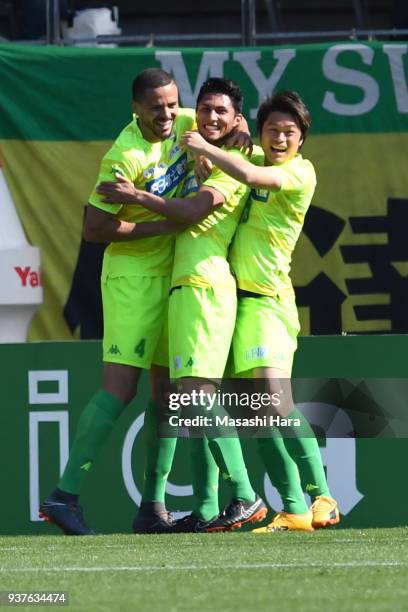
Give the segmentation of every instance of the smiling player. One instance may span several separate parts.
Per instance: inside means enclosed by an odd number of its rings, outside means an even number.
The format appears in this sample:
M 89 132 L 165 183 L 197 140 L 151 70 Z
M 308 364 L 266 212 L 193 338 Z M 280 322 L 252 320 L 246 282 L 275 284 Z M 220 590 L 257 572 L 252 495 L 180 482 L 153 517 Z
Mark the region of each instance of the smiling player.
M 207 142 L 197 132 L 187 133 L 182 140 L 195 153 L 204 155 L 227 173 L 252 188 L 249 206 L 236 234 L 230 254 L 230 262 L 237 279 L 239 297 L 236 327 L 233 339 L 234 362 L 236 372 L 255 378 L 256 385 L 271 396 L 285 386 L 286 400 L 284 415 L 299 418 L 302 425 L 297 432 L 294 427 L 286 438 L 278 430 L 271 428 L 269 437 L 259 438 L 259 450 L 271 479 L 283 497 L 284 511 L 277 514 L 268 526 L 254 531 L 261 533 L 285 530 L 310 530 L 339 522 L 337 503 L 330 495 L 316 438 L 302 414 L 294 409 L 289 382 L 299 329 L 299 324 L 294 292 L 289 274 L 292 254 L 301 231 L 306 213 L 313 195 L 316 183 L 314 167 L 299 154 L 310 125 L 309 112 L 296 92 L 288 91 L 275 94 L 260 106 L 257 117 L 257 125 L 263 153 L 252 158 L 255 164 L 232 156 Z M 305 491 L 309 492 L 313 501 L 311 512 L 307 507 L 299 481 L 299 474 Z
M 119 178 L 117 183 L 110 182 L 99 187 L 99 192 L 104 194 L 108 200 L 139 204 L 172 220 L 192 225 L 177 236 L 171 285 L 172 289 L 169 306 L 170 376 L 178 380 L 184 393 L 204 389 L 208 393 L 215 393 L 217 381 L 222 378 L 227 360 L 234 327 L 236 307 L 236 285 L 227 261 L 228 249 L 240 219 L 249 191 L 248 187 L 215 168 L 211 175 L 199 188 L 193 175 L 188 176 L 184 184 L 183 197 L 169 200 L 138 190 L 128 181 Z M 193 514 L 178 523 L 176 531 L 205 531 L 235 528 L 245 523 L 262 519 L 266 513 L 266 508 L 261 499 L 256 497 L 247 475 L 239 439 L 215 435 L 207 440 L 196 438 L 191 440 L 194 456 L 192 460 L 196 503 Z M 200 134 L 217 148 L 223 147 L 228 136 L 240 127 L 242 120 L 242 92 L 234 82 L 220 78 L 210 78 L 202 85 L 197 100 L 197 123 Z M 213 521 L 218 515 L 218 501 L 205 474 L 215 462 L 231 487 L 233 500 L 214 526 Z M 238 159 L 245 159 L 242 153 L 235 151 L 232 155 Z M 217 486 L 218 478 L 213 472 L 213 488 Z M 202 413 L 206 415 L 206 406 L 201 406 Z
M 168 295 L 174 250 L 174 234 L 181 227 L 150 211 L 115 203 L 107 205 L 94 189 L 89 201 L 84 231 L 86 240 L 110 243 L 105 250 L 101 280 L 104 320 L 103 355 L 104 366 L 102 387 L 91 399 L 82 412 L 67 464 L 56 489 L 41 505 L 40 516 L 56 524 L 68 535 L 94 535 L 93 530 L 86 526 L 78 500 L 81 487 L 98 453 L 122 412 L 135 396 L 141 371 L 153 365 L 151 372 L 153 401 L 149 403 L 146 419 L 149 453 L 173 456 L 175 439 L 157 440 L 154 414 L 161 399 L 160 390 L 168 379 L 167 342 L 160 339 L 167 313 Z M 103 159 L 98 180 L 113 180 L 117 172 L 126 177 L 141 189 L 170 196 L 177 190 L 187 171 L 187 156 L 179 147 L 181 134 L 194 126 L 195 114 L 192 109 L 178 109 L 178 87 L 169 73 L 157 68 L 147 68 L 135 78 L 132 88 L 134 118 L 123 130 Z M 156 474 L 157 489 L 161 487 L 162 495 L 148 503 L 146 510 L 158 530 L 172 523 L 164 507 L 164 488 L 160 474 Z

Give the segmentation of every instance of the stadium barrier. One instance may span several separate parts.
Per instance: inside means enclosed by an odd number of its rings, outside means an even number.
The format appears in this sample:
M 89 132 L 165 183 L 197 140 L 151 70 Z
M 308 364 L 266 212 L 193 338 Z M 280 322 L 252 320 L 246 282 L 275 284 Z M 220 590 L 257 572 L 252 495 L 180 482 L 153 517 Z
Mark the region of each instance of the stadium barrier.
M 38 519 L 39 501 L 53 489 L 65 464 L 80 411 L 101 382 L 101 347 L 99 341 L 77 342 L 0 345 L 1 387 L 3 394 L 3 409 L 0 415 L 2 482 L 4 501 L 1 507 L 1 533 L 6 534 L 45 534 L 57 530 Z M 353 438 L 346 426 L 343 437 L 329 437 L 321 440 L 321 449 L 331 491 L 339 501 L 343 514 L 342 527 L 388 527 L 406 524 L 407 495 L 400 481 L 401 465 L 405 465 L 408 451 L 408 439 L 403 437 Z M 144 468 L 143 413 L 148 397 L 147 376 L 143 376 L 137 397 L 124 413 L 89 473 L 81 498 L 88 523 L 101 533 L 130 532 L 132 519 L 140 499 Z M 301 337 L 295 363 L 295 376 L 304 378 L 403 379 L 406 375 L 406 357 L 408 353 L 408 335 L 369 335 Z M 181 438 L 179 442 L 174 465 L 167 488 L 167 504 L 170 510 L 186 513 L 191 510 L 192 493 L 189 469 L 188 440 Z M 249 471 L 254 486 L 274 510 L 280 510 L 279 500 L 257 456 L 253 439 L 242 441 Z M 406 396 L 398 398 L 398 384 L 390 397 L 389 403 L 406 402 Z M 398 503 L 389 504 L 389 493 L 393 490 L 399 490 Z M 221 504 L 228 501 L 228 491 L 222 483 L 220 492 Z

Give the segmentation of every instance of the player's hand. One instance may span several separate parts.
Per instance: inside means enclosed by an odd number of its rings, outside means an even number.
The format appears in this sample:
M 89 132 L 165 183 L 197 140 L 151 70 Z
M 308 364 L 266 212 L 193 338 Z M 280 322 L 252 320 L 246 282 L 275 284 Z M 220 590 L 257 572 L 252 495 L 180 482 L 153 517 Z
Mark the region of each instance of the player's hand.
M 237 148 L 245 154 L 251 156 L 253 148 L 253 144 L 251 136 L 249 132 L 243 131 L 238 131 L 240 132 L 235 132 L 229 135 L 225 142 L 226 149 Z
M 213 167 L 213 163 L 209 159 L 202 155 L 198 155 L 195 160 L 194 172 L 198 183 L 201 184 L 207 179 L 208 179 L 211 174 Z
M 116 173 L 117 182 L 105 181 L 100 183 L 96 188 L 97 194 L 104 196 L 103 201 L 107 203 L 134 204 L 138 204 L 144 192 L 135 188 L 133 183 L 124 177 Z
M 192 152 L 201 155 L 205 155 L 207 150 L 208 144 L 202 136 L 196 131 L 188 131 L 183 134 L 181 141 L 182 145 L 189 148 Z

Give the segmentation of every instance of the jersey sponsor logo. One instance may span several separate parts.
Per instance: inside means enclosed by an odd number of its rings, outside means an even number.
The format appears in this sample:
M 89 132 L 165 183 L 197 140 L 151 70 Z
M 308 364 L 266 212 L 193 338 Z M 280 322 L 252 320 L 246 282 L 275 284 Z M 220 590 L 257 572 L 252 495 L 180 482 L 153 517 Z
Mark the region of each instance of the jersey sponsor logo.
M 169 166 L 164 174 L 147 182 L 146 185 L 146 190 L 157 195 L 164 195 L 175 188 L 185 176 L 187 169 L 187 155 L 185 152 L 175 163 Z
M 196 177 L 193 175 L 187 177 L 183 185 L 181 197 L 185 197 L 191 193 L 194 193 L 198 191 L 199 187 Z
M 145 169 L 143 174 L 146 179 L 150 179 L 154 177 L 156 170 L 156 168 L 154 167 L 150 167 L 150 168 Z
M 252 360 L 267 357 L 269 353 L 269 347 L 260 345 L 250 348 L 249 350 L 245 351 L 245 359 L 248 360 Z
M 120 350 L 116 344 L 112 344 L 108 351 L 107 350 L 108 354 L 116 355 L 120 355 L 122 354 Z
M 156 178 L 162 176 L 164 168 L 165 169 L 167 169 L 168 165 L 163 162 L 161 162 L 156 165 L 153 165 L 148 168 L 144 170 L 143 174 L 145 178 L 149 179 Z
M 172 160 L 174 156 L 178 153 L 179 153 L 180 149 L 180 148 L 179 144 L 176 144 L 171 150 L 169 154 L 169 159 Z
M 262 202 L 266 202 L 268 199 L 269 194 L 268 190 L 264 189 L 252 189 L 250 195 L 251 198 L 257 201 Z

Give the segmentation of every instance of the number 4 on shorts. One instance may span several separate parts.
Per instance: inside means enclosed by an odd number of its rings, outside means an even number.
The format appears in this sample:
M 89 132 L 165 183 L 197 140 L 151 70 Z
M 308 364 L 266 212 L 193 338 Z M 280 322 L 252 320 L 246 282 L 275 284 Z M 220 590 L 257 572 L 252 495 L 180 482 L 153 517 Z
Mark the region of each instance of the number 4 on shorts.
M 140 341 L 137 345 L 134 350 L 135 353 L 139 355 L 139 356 L 141 359 L 144 355 L 145 351 L 145 347 L 146 339 L 144 338 L 140 340 Z

